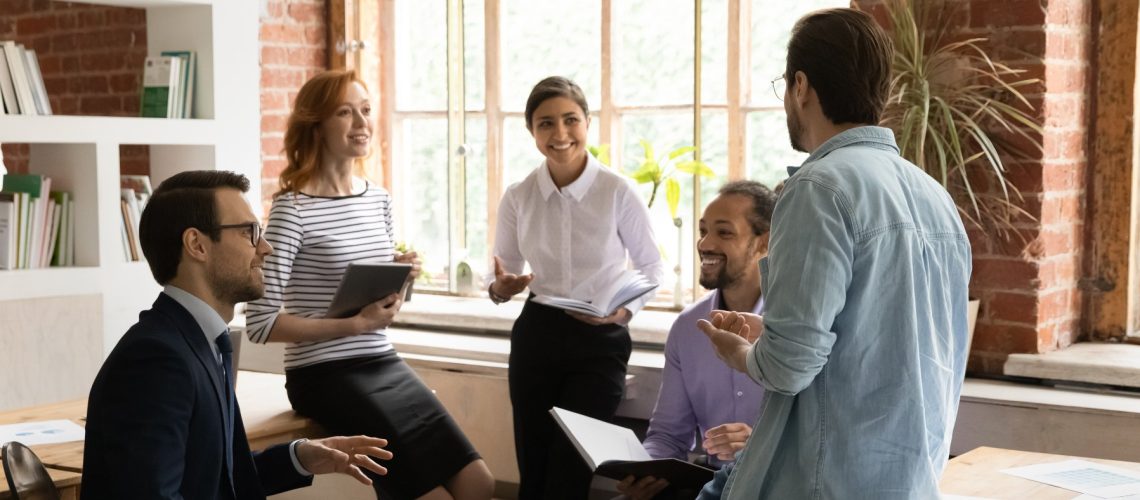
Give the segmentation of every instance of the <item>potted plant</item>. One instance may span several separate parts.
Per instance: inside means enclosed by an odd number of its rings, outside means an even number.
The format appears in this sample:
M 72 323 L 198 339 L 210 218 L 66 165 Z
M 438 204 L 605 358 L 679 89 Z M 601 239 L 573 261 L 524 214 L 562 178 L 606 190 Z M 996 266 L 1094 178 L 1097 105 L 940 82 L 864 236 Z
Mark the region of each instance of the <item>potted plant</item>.
M 1014 225 L 1018 219 L 1034 219 L 1019 205 L 1024 199 L 1010 180 L 1004 158 L 1028 154 L 1019 143 L 1040 152 L 1042 128 L 1023 92 L 1040 81 L 1022 76 L 1023 71 L 993 60 L 982 47 L 987 38 L 954 39 L 951 32 L 958 18 L 954 15 L 961 4 L 937 0 L 886 0 L 884 6 L 891 24 L 890 31 L 895 50 L 892 72 L 891 92 L 882 125 L 893 129 L 902 155 L 944 185 L 956 203 L 966 225 L 980 228 L 986 237 L 1021 238 Z M 972 300 L 970 329 L 972 334 L 978 303 Z
M 673 270 L 675 275 L 674 306 L 681 307 L 682 286 L 680 258 L 683 250 L 682 220 L 677 213 L 681 192 L 681 187 L 676 174 L 685 174 L 707 178 L 715 178 L 715 173 L 707 164 L 691 157 L 698 150 L 692 146 L 680 146 L 658 157 L 651 142 L 642 138 L 639 142 L 643 151 L 643 156 L 637 160 L 637 167 L 628 176 L 640 184 L 650 184 L 651 188 L 647 206 L 652 208 L 659 192 L 663 189 L 671 219 L 678 232 L 677 245 L 677 261 Z M 589 151 L 604 164 L 609 165 L 609 144 L 605 144 L 598 146 L 589 146 Z

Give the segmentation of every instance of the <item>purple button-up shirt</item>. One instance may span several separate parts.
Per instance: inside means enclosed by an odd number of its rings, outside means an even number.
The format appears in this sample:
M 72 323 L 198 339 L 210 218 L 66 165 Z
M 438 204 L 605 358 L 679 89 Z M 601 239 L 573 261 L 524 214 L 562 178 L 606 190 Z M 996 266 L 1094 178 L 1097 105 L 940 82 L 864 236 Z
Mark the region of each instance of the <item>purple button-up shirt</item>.
M 720 305 L 719 291 L 714 290 L 681 312 L 671 329 L 665 347 L 666 360 L 659 396 L 651 418 L 644 445 L 650 456 L 657 458 L 673 458 L 687 460 L 689 451 L 704 452 L 700 446 L 705 432 L 711 428 L 728 423 L 744 423 L 750 426 L 758 419 L 765 391 L 746 374 L 733 370 L 717 357 L 710 341 L 697 327 L 697 320 L 708 318 L 710 312 Z M 764 300 L 762 296 L 750 311 L 758 315 L 762 309 Z M 718 467 L 728 463 L 710 456 L 710 464 Z

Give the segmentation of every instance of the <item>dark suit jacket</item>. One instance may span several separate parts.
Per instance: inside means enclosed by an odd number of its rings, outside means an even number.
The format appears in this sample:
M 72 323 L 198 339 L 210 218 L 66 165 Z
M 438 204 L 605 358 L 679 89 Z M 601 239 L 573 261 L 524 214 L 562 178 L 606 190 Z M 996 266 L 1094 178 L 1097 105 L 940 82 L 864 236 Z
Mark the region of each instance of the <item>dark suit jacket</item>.
M 234 466 L 232 483 L 225 467 L 224 428 L 225 394 L 217 361 L 200 327 L 188 311 L 169 296 L 161 294 L 150 310 L 141 312 L 139 321 L 122 337 L 98 373 L 89 395 L 81 497 L 87 500 L 112 499 L 262 499 L 268 495 L 311 484 L 311 478 L 297 473 L 290 460 L 288 445 L 278 445 L 256 455 L 251 454 L 236 402 L 233 447 Z

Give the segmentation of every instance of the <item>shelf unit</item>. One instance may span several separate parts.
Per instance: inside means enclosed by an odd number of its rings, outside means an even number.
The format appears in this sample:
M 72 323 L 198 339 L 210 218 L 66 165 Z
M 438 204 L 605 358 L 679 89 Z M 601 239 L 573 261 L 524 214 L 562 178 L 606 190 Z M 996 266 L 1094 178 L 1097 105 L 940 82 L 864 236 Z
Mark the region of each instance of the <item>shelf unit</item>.
M 145 262 L 125 262 L 120 237 L 121 219 L 119 198 L 120 146 L 149 145 L 151 182 L 154 186 L 178 172 L 191 169 L 227 169 L 246 175 L 252 183 L 248 197 L 256 212 L 260 213 L 260 87 L 258 2 L 227 0 L 85 0 L 75 3 L 147 9 L 147 55 L 156 55 L 165 50 L 194 50 L 197 54 L 194 119 L 81 116 L 0 116 L 0 143 L 30 144 L 29 172 L 51 176 L 54 189 L 71 191 L 76 204 L 76 267 L 9 271 L 0 271 L 0 308 L 29 299 L 100 298 L 102 317 L 83 326 L 100 336 L 101 357 L 110 351 L 123 333 L 152 302 L 160 288 L 154 282 Z M 21 325 L 7 325 L 14 331 L 21 331 Z M 83 388 L 90 381 L 80 378 Z

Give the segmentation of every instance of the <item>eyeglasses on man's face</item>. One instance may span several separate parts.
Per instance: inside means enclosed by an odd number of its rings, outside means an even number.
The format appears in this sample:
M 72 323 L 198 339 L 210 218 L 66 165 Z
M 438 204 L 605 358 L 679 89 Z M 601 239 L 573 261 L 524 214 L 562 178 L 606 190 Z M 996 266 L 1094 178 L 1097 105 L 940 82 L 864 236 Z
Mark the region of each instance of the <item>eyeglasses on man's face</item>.
M 249 234 L 250 242 L 254 247 L 257 247 L 262 237 L 262 228 L 260 224 L 256 222 L 246 222 L 248 223 L 221 225 L 215 227 L 219 230 L 226 229 L 243 229 Z
M 786 80 L 784 75 L 780 75 L 771 81 L 772 89 L 775 95 L 778 100 L 783 101 L 784 96 L 786 91 Z

